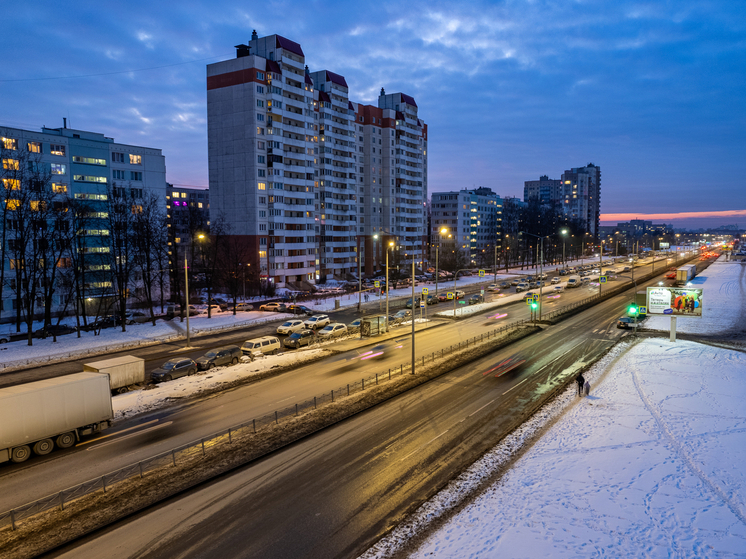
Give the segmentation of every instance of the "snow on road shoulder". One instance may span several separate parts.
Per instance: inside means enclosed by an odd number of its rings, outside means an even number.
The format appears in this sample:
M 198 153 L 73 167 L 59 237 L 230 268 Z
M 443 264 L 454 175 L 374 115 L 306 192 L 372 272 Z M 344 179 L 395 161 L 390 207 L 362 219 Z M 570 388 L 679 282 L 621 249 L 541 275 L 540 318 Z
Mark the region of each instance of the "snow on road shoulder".
M 216 368 L 193 375 L 158 384 L 154 389 L 138 390 L 115 396 L 112 399 L 115 421 L 159 408 L 170 402 L 195 396 L 202 392 L 210 391 L 223 385 L 250 378 L 266 372 L 274 368 L 296 366 L 333 354 L 329 349 L 313 349 L 308 350 L 284 353 L 276 356 L 264 356 L 247 363 L 242 362 L 233 366 Z
M 562 397 L 578 401 L 502 478 L 429 537 L 411 557 L 570 557 L 598 555 L 623 556 L 736 556 L 746 548 L 746 439 L 742 403 L 746 397 L 746 357 L 742 353 L 688 342 L 645 340 L 623 354 L 589 398 L 577 399 L 572 388 Z M 472 475 L 488 476 L 490 466 L 483 460 Z M 510 455 L 510 447 L 502 444 L 488 456 Z M 596 380 L 608 364 L 600 363 L 588 374 Z M 436 505 L 430 502 L 417 513 L 424 518 Z M 366 554 L 365 558 L 384 557 L 386 553 Z

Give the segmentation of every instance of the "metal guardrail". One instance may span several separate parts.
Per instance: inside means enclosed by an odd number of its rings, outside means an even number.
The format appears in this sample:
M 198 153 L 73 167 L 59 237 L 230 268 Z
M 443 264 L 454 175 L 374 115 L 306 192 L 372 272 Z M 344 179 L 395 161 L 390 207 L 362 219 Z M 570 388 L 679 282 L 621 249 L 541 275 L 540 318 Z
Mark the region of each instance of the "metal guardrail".
M 406 363 L 358 380 L 312 398 L 234 426 L 130 465 L 0 514 L 0 529 L 9 528 L 15 530 L 17 523 L 36 515 L 54 509 L 63 510 L 67 504 L 86 495 L 100 491 L 105 494 L 114 485 L 135 477 L 143 478 L 146 474 L 163 467 L 174 467 L 185 458 L 205 453 L 208 448 L 231 443 L 236 436 L 247 433 L 255 433 L 272 425 L 276 425 L 369 388 L 407 374 L 410 364 Z M 493 339 L 502 333 L 530 323 L 527 319 L 511 323 L 421 357 L 417 359 L 417 364 L 425 364 L 486 340 Z

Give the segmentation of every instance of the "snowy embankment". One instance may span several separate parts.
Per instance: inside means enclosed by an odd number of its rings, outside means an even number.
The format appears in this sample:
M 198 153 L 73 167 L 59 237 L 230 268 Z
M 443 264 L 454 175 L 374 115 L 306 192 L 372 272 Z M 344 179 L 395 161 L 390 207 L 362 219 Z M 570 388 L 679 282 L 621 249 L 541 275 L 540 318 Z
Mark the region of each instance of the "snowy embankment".
M 655 338 L 633 343 L 623 341 L 585 374 L 593 387 L 590 397 L 577 398 L 574 386 L 560 395 L 361 557 L 368 559 L 388 557 L 396 551 L 409 550 L 412 557 L 576 557 L 581 556 L 644 557 L 743 557 L 746 544 L 746 437 L 743 402 L 746 398 L 746 356 L 741 352 L 686 341 Z M 745 286 L 739 283 L 740 265 L 711 266 L 703 276 L 706 319 L 678 320 L 679 325 L 710 334 L 731 326 L 731 318 L 722 315 L 743 304 Z M 444 524 L 423 540 L 435 519 L 444 519 Z M 476 496 L 476 490 L 491 479 L 497 480 Z M 514 464 L 501 477 L 498 472 L 518 456 Z M 418 549 L 407 548 L 411 540 L 418 541 Z M 458 513 L 452 516 L 455 507 L 465 504 Z

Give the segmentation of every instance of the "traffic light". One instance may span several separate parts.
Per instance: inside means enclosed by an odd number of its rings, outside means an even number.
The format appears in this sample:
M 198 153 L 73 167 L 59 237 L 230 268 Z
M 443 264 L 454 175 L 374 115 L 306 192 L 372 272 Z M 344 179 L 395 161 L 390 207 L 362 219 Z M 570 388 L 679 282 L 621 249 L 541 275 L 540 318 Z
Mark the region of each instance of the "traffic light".
M 538 301 L 534 300 L 533 300 L 530 305 L 531 309 L 534 311 L 538 309 L 538 305 L 539 307 Z
M 637 305 L 635 304 L 630 304 L 630 305 L 627 310 L 627 314 L 632 317 L 634 317 L 638 315 L 639 310 Z

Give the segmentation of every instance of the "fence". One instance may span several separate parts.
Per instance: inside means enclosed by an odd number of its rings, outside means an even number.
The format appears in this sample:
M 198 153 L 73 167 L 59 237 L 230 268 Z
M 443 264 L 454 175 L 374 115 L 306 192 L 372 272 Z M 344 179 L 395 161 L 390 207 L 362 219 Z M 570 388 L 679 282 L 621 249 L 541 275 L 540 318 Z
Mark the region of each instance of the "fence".
M 64 510 L 66 504 L 86 495 L 100 491 L 105 494 L 112 486 L 134 477 L 142 478 L 148 473 L 166 466 L 174 466 L 189 457 L 206 453 L 206 449 L 226 444 L 231 444 L 236 436 L 248 433 L 255 433 L 272 425 L 276 425 L 302 415 L 309 411 L 342 399 L 408 373 L 410 369 L 409 363 L 400 365 L 317 395 L 312 398 L 218 432 L 125 467 L 59 492 L 18 507 L 0 514 L 0 529 L 9 527 L 14 530 L 17 523 L 38 514 L 54 509 Z M 530 320 L 520 320 L 503 326 L 429 354 L 417 358 L 416 366 L 423 365 L 486 340 L 493 339 L 505 332 L 530 323 Z

